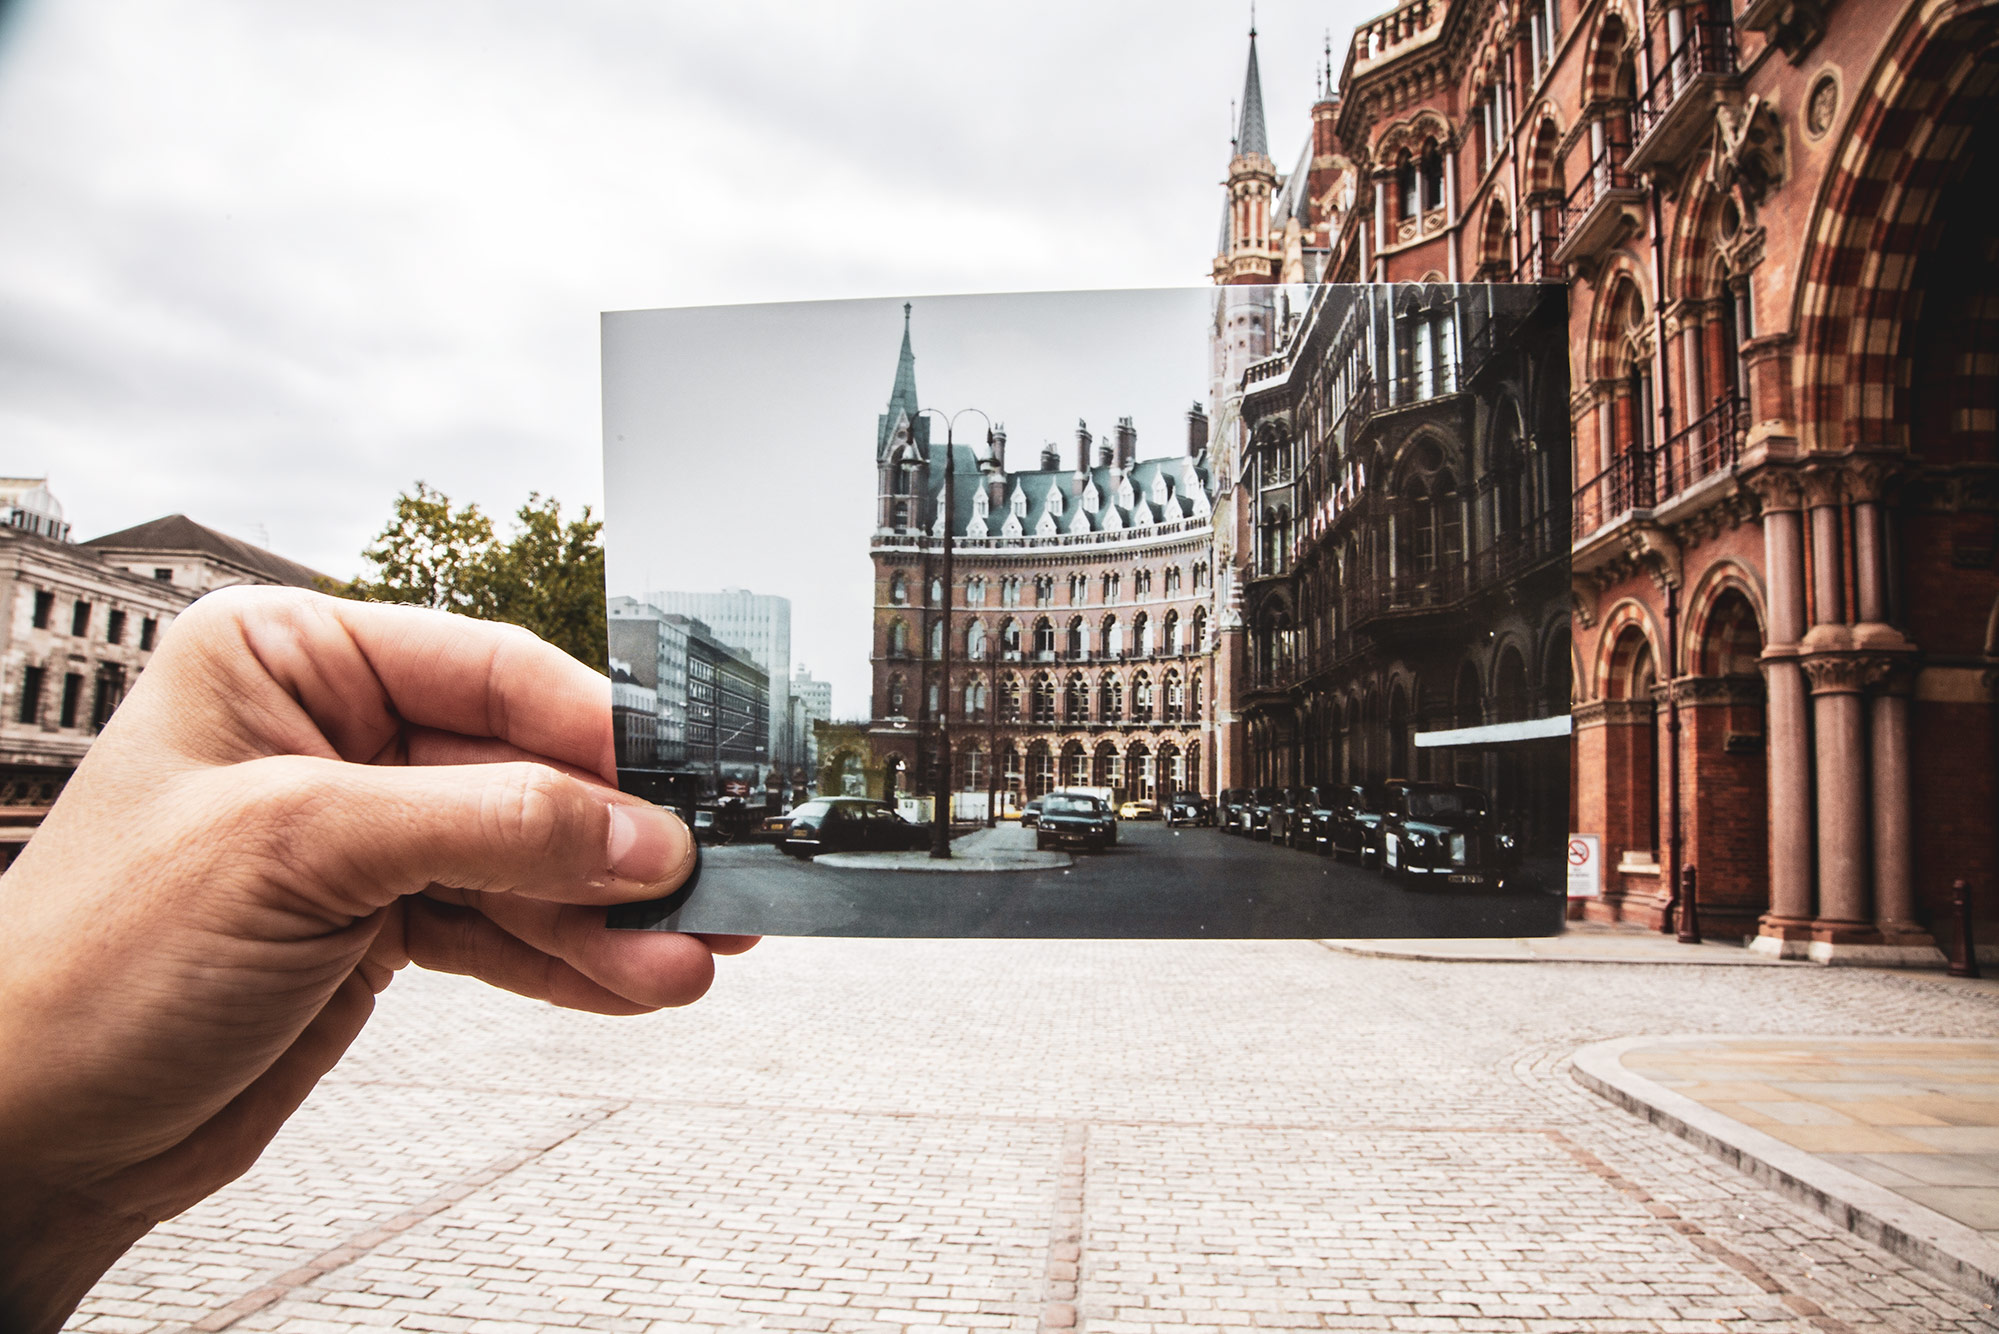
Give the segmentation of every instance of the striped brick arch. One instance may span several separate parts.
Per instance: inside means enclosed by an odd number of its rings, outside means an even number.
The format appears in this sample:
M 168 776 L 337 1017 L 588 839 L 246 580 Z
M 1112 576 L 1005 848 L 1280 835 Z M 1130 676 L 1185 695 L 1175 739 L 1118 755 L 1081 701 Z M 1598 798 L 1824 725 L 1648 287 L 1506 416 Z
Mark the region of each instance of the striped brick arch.
M 1952 166 L 1980 119 L 1990 114 L 1999 90 L 1999 0 L 1947 0 L 1915 12 L 1873 74 L 1849 117 L 1844 143 L 1812 229 L 1799 290 L 1797 327 L 1802 358 L 1798 410 L 1801 442 L 1807 450 L 1906 445 L 1907 366 L 1901 351 L 1901 327 L 1917 314 L 1912 274 L 1939 221 L 1938 200 L 1953 180 Z

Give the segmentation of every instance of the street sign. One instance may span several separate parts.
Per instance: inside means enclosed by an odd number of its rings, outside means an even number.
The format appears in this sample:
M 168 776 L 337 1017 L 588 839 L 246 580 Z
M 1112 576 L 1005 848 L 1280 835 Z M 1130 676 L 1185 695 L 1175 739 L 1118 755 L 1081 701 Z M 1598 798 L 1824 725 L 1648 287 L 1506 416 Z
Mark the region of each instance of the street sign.
M 1593 834 L 1572 834 L 1567 841 L 1566 857 L 1567 865 L 1567 895 L 1571 898 L 1600 897 L 1602 892 L 1601 859 L 1601 838 Z

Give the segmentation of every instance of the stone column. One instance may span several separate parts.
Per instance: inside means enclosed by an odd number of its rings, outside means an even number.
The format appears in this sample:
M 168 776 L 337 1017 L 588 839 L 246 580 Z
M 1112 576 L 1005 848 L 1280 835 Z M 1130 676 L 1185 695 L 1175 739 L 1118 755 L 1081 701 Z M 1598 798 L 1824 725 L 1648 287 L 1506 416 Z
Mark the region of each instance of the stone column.
M 1810 726 L 1805 678 L 1799 661 L 1799 645 L 1805 632 L 1802 497 L 1796 473 L 1779 465 L 1754 474 L 1750 481 L 1762 501 L 1769 625 L 1762 662 L 1767 688 L 1766 721 L 1768 764 L 1770 910 L 1763 916 L 1754 949 L 1780 957 L 1801 957 L 1814 913 Z
M 1807 638 L 1803 667 L 1812 687 L 1817 821 L 1818 914 L 1811 931 L 1810 957 L 1827 963 L 1835 960 L 1831 945 L 1871 944 L 1877 941 L 1869 899 L 1867 756 L 1862 691 L 1873 664 L 1846 650 L 1844 627 L 1818 627 Z

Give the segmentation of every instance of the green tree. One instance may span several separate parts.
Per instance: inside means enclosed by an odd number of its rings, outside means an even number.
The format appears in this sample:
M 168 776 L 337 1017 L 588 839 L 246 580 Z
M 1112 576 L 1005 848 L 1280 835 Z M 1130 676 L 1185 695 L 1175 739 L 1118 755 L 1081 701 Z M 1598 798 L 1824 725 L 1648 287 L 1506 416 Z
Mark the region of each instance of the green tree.
M 524 626 L 601 673 L 607 661 L 602 524 L 585 505 L 579 518 L 565 522 L 559 501 L 532 493 L 516 515 L 516 528 L 509 541 L 498 538 L 491 520 L 474 503 L 455 509 L 447 496 L 418 480 L 414 492 L 398 496 L 390 520 L 362 556 L 373 568 L 372 577 L 326 584 L 326 591 L 353 599 L 421 606 Z

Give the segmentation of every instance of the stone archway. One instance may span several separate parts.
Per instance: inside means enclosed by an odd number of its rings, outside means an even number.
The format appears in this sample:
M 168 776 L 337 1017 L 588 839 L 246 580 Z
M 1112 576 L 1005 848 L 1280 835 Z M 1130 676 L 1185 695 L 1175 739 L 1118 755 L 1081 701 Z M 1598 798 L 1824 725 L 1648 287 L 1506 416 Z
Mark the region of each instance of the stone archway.
M 1753 936 L 1770 905 L 1768 863 L 1768 781 L 1765 732 L 1765 687 L 1759 664 L 1765 636 L 1755 609 L 1741 588 L 1725 583 L 1689 617 L 1692 674 L 1677 684 L 1682 729 L 1683 857 L 1697 868 L 1699 912 L 1704 933 L 1720 936 Z

